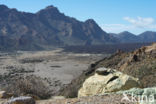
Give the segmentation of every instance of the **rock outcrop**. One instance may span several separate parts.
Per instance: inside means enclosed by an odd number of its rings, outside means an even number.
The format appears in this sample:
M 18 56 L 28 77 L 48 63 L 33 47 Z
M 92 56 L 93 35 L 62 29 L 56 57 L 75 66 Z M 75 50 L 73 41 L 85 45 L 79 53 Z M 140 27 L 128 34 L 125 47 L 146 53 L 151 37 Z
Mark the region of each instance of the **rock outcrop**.
M 81 87 L 79 91 L 78 92 L 78 97 L 87 96 L 97 95 L 102 94 L 113 92 L 116 92 L 122 90 L 126 90 L 130 89 L 134 87 L 140 87 L 140 84 L 137 78 L 132 77 L 115 70 L 103 68 L 98 68 L 100 69 L 97 69 L 95 74 L 87 79 L 85 81 L 83 84 L 82 89 Z
M 22 97 L 13 98 L 11 99 L 7 102 L 4 104 L 36 104 L 34 99 L 32 97 L 20 96 Z

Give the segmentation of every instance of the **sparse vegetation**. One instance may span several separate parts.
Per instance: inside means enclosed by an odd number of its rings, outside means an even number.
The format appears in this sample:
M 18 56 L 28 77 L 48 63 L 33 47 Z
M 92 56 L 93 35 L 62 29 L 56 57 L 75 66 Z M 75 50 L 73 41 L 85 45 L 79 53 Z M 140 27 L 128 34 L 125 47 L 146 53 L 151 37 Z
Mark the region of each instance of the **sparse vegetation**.
M 39 77 L 34 76 L 32 75 L 33 76 L 29 76 L 22 78 L 17 79 L 19 80 L 14 80 L 13 82 L 6 86 L 5 86 L 4 90 L 12 93 L 17 96 L 26 95 L 30 95 L 35 96 L 41 99 L 46 99 L 50 97 L 51 95 L 51 91 L 49 87 L 47 82 Z

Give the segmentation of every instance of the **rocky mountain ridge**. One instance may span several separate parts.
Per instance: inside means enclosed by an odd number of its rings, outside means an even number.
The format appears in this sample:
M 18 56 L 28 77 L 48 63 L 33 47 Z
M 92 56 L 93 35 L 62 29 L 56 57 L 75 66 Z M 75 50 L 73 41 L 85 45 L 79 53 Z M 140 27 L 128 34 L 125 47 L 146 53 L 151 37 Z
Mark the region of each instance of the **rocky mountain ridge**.
M 0 16 L 0 49 L 2 50 L 13 49 L 13 50 L 17 49 L 30 50 L 51 48 L 53 47 L 71 45 L 92 45 L 108 43 L 115 43 L 117 42 L 116 38 L 113 37 L 108 34 L 101 29 L 93 19 L 88 19 L 87 21 L 83 22 L 79 21 L 74 18 L 69 17 L 60 12 L 59 11 L 56 7 L 52 6 L 48 6 L 47 8 L 41 10 L 36 13 L 29 13 L 17 11 L 16 9 L 10 9 L 4 5 L 0 5 L 0 11 L 1 9 Z

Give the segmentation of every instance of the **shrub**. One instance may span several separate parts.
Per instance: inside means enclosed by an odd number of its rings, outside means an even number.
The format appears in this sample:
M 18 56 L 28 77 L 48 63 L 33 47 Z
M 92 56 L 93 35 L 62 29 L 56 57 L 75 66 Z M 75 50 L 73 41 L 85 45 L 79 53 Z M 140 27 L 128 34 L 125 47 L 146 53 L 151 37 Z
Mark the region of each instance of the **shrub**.
M 17 96 L 26 95 L 30 95 L 38 97 L 41 99 L 46 99 L 50 97 L 51 97 L 51 91 L 47 82 L 41 78 L 40 77 L 32 76 L 34 75 L 30 76 L 29 76 L 17 79 L 18 80 L 14 81 L 4 88 L 4 90 L 12 93 Z

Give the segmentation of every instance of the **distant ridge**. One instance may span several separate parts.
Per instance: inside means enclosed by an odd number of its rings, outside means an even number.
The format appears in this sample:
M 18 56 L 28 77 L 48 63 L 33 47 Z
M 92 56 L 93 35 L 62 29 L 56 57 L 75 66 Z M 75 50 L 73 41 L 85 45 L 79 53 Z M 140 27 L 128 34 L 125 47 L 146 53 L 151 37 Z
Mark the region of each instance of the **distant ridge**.
M 108 33 L 111 35 L 115 37 L 122 43 L 145 43 L 152 42 L 156 42 L 156 32 L 150 31 L 146 31 L 138 35 L 133 34 L 127 31 L 123 31 L 125 32 L 122 32 L 118 34 L 112 33 Z

